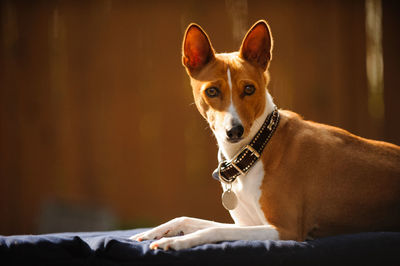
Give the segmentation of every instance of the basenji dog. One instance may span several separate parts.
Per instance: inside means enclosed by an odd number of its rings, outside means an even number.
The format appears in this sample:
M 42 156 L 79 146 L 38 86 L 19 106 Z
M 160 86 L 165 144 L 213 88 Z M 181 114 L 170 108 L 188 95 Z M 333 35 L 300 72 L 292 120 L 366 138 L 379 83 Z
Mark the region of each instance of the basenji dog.
M 295 240 L 300 241 L 334 235 L 370 231 L 400 231 L 400 147 L 389 143 L 365 139 L 338 128 L 304 120 L 296 113 L 277 109 L 266 87 L 269 80 L 268 69 L 272 56 L 273 41 L 269 25 L 262 19 L 252 26 L 243 40 L 239 51 L 232 53 L 215 53 L 208 36 L 199 25 L 190 24 L 185 32 L 183 44 L 183 62 L 190 79 L 196 106 L 201 114 L 208 122 L 218 142 L 220 163 L 214 174 L 221 182 L 223 188 L 222 203 L 229 211 L 235 223 L 228 224 L 186 217 L 176 218 L 153 229 L 131 237 L 134 241 L 154 240 L 149 248 L 171 249 L 178 250 L 206 243 L 235 240 Z

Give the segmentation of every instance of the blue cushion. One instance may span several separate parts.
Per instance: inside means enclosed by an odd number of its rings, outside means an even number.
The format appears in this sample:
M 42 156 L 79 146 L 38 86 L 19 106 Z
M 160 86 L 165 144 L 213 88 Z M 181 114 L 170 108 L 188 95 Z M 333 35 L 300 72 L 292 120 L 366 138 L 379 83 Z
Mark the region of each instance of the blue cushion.
M 127 238 L 146 229 L 131 230 L 100 232 L 63 233 L 40 235 L 0 236 L 0 265 L 139 265 L 143 264 L 184 265 L 272 265 L 386 265 L 400 265 L 400 233 L 382 232 L 335 236 L 306 242 L 286 241 L 233 241 L 214 244 L 207 244 L 180 251 L 149 250 L 150 241 L 136 242 Z

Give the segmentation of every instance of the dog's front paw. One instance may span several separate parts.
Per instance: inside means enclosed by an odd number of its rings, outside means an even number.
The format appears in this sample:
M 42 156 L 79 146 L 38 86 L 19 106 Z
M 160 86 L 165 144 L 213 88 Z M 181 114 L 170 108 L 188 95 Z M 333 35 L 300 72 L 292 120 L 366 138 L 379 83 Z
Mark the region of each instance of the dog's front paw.
M 177 218 L 150 230 L 137 234 L 129 238 L 132 240 L 136 241 L 153 240 L 157 240 L 162 238 L 165 237 L 180 236 L 185 234 L 186 233 L 182 230 L 185 230 L 182 225 L 187 218 L 185 217 L 180 217 L 182 218 Z
M 144 232 L 137 234 L 129 238 L 132 240 L 140 242 L 142 241 L 149 240 L 157 240 L 162 238 L 165 237 L 175 236 L 184 235 L 183 231 L 180 231 L 176 233 L 171 230 L 172 229 L 162 228 L 154 228 L 154 229 Z
M 155 241 L 150 244 L 150 249 L 154 249 L 153 250 L 157 249 L 170 250 L 170 249 L 174 250 L 178 250 L 185 249 L 195 246 L 194 243 L 191 243 L 190 239 L 186 239 L 181 237 L 173 237 L 169 238 L 163 238 L 159 240 Z

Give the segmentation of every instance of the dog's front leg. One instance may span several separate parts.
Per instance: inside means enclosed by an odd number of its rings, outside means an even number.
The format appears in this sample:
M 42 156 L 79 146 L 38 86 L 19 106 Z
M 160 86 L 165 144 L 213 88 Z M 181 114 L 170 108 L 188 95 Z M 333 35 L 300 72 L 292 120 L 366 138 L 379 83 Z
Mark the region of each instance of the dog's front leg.
M 223 241 L 244 240 L 279 240 L 279 233 L 275 228 L 269 225 L 253 226 L 240 226 L 232 224 L 220 224 L 217 226 L 204 229 L 182 236 L 171 237 L 169 238 L 163 238 L 150 244 L 150 249 L 155 249 L 160 248 L 165 250 L 172 249 L 177 250 L 184 249 L 203 244 Z
M 138 241 L 149 240 L 153 240 L 160 239 L 164 237 L 180 236 L 188 234 L 207 228 L 220 226 L 224 225 L 224 224 L 211 221 L 194 218 L 186 217 L 180 217 L 169 221 L 148 231 L 132 236 L 130 239 Z

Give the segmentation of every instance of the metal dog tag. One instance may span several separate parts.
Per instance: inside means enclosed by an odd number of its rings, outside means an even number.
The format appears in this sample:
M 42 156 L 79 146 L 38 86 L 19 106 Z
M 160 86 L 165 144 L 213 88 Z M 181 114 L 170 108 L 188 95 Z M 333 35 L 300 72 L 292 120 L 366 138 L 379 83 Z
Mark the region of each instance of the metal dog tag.
M 223 192 L 222 197 L 222 205 L 225 206 L 223 207 L 229 211 L 235 209 L 237 207 L 238 201 L 236 196 L 234 192 L 230 189 L 230 188 Z

